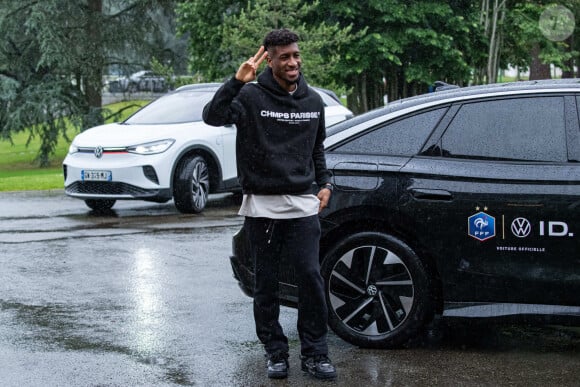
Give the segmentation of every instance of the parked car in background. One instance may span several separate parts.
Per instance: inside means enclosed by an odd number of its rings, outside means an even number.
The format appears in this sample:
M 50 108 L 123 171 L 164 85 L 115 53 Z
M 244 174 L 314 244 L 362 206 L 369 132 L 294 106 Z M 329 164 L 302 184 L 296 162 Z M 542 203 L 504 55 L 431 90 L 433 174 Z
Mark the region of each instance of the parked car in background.
M 113 93 L 120 92 L 127 92 L 131 93 L 140 91 L 155 92 L 165 92 L 169 89 L 166 80 L 163 76 L 155 74 L 153 71 L 143 70 L 132 74 L 128 77 L 122 77 L 108 82 L 108 90 Z
M 236 126 L 212 127 L 202 121 L 202 108 L 210 101 L 221 84 L 211 83 L 184 86 L 150 103 L 123 122 L 104 125 L 86 130 L 75 137 L 63 162 L 65 193 L 70 196 L 81 199 L 93 210 L 108 210 L 119 200 L 137 199 L 158 202 L 166 202 L 173 198 L 177 210 L 186 213 L 199 213 L 205 208 L 209 193 L 228 192 L 240 192 L 240 187 L 237 178 L 235 143 Z M 352 117 L 352 112 L 320 89 L 316 89 L 323 98 L 327 125 Z
M 333 172 L 334 190 L 328 208 L 321 213 L 322 238 L 320 259 L 329 313 L 329 326 L 343 339 L 361 347 L 394 348 L 421 334 L 424 327 L 436 316 L 466 318 L 539 318 L 543 321 L 580 323 L 580 79 L 527 82 L 450 89 L 398 101 L 329 128 L 326 143 L 328 168 Z M 231 261 L 233 272 L 243 291 L 251 297 L 253 286 L 253 267 L 243 227 L 234 237 Z M 285 305 L 294 306 L 298 303 L 295 274 L 291 264 L 281 256 L 280 295 Z

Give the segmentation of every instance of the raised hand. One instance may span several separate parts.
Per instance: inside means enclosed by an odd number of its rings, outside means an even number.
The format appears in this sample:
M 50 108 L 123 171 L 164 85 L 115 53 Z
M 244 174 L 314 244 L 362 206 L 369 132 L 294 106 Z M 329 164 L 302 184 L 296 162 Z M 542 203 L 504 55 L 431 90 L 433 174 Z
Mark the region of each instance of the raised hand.
M 265 50 L 263 46 L 261 46 L 257 53 L 252 57 L 251 57 L 245 62 L 241 64 L 235 76 L 235 78 L 242 82 L 247 83 L 252 81 L 256 79 L 257 70 L 262 62 L 264 61 L 267 56 L 267 52 Z

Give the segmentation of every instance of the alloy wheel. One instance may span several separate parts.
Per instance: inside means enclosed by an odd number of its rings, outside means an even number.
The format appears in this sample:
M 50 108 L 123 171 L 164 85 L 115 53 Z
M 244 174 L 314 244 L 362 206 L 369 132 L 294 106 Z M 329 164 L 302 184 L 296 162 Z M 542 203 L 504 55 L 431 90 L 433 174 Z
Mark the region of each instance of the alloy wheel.
M 207 202 L 209 193 L 209 173 L 207 165 L 205 162 L 197 162 L 194 167 L 192 171 L 191 190 L 192 194 L 192 198 L 193 204 L 195 208 L 204 209 Z

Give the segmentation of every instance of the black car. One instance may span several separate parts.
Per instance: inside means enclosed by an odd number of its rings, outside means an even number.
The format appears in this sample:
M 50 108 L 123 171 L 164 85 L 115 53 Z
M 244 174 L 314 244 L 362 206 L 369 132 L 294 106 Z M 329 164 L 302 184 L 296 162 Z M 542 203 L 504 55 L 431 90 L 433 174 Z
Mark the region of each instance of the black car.
M 469 318 L 514 317 L 572 321 L 576 325 L 580 314 L 580 79 L 554 81 L 523 82 L 451 89 L 393 102 L 385 107 L 356 117 L 328 129 L 326 145 L 328 166 L 333 173 L 334 191 L 328 208 L 322 212 L 321 266 L 326 288 L 330 327 L 346 341 L 362 347 L 391 348 L 400 346 L 420 334 L 424 326 L 436 316 Z M 235 277 L 246 294 L 252 295 L 253 275 L 243 228 L 234 236 L 231 262 Z M 285 262 L 281 271 L 281 297 L 287 306 L 297 305 L 297 291 L 292 267 Z

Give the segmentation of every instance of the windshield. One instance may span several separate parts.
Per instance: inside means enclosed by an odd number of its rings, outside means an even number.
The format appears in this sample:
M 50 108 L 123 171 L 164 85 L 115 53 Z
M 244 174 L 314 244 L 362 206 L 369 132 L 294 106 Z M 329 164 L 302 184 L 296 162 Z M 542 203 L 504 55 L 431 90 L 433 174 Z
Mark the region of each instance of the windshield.
M 324 106 L 332 106 L 339 105 L 339 103 L 329 95 L 325 92 L 321 90 L 317 89 L 315 89 L 321 97 L 323 101 Z
M 187 90 L 174 93 L 161 97 L 138 111 L 126 120 L 124 124 L 134 125 L 139 124 L 172 124 L 202 121 L 202 112 L 205 105 L 210 101 L 214 94 L 214 91 Z

